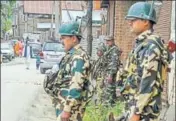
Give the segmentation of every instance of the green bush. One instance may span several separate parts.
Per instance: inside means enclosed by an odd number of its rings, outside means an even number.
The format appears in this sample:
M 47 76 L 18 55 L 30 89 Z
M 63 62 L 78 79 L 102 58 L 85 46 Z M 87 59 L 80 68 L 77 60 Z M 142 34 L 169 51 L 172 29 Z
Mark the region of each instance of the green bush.
M 109 114 L 112 112 L 115 117 L 119 116 L 122 112 L 122 111 L 124 108 L 124 104 L 121 102 L 117 102 L 115 106 L 113 107 L 106 107 L 102 105 L 98 105 L 96 106 L 92 103 L 91 103 L 86 107 L 86 111 L 84 115 L 83 121 L 107 121 Z

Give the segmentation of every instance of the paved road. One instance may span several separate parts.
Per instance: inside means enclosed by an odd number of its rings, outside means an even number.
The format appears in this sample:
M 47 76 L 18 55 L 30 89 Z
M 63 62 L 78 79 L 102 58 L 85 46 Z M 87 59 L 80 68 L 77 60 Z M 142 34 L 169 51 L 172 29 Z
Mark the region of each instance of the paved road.
M 21 60 L 14 60 L 17 62 L 10 62 L 14 64 L 2 64 L 1 69 L 1 121 L 18 121 L 18 119 L 27 106 L 28 106 L 38 92 L 39 86 L 39 84 L 41 84 L 44 77 L 44 75 L 41 75 L 38 70 L 38 73 L 35 69 L 35 61 L 31 59 L 31 63 L 30 70 L 26 70 L 25 68 L 26 68 L 22 61 L 20 65 L 18 62 L 19 61 L 20 62 Z

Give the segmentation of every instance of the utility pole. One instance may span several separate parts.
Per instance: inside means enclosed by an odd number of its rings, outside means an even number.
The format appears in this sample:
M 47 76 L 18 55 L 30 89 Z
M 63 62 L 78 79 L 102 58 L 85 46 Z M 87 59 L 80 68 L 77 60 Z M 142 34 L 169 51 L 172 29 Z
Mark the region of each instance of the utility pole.
M 59 1 L 56 0 L 55 3 L 55 39 L 57 36 L 59 23 Z
M 60 0 L 59 3 L 59 24 L 58 29 L 62 23 L 62 6 L 61 8 L 62 4 Z
M 29 32 L 28 31 L 28 16 L 29 15 L 25 14 L 25 33 Z
M 17 24 L 18 30 L 18 37 L 20 37 L 20 11 L 19 13 L 20 9 L 19 4 L 17 4 L 18 14 L 17 12 L 18 23 L 17 21 L 18 26 Z
M 92 34 L 92 15 L 93 1 L 91 0 L 89 1 L 88 1 L 87 16 L 88 20 L 87 27 L 87 51 L 90 56 L 91 56 L 92 52 L 92 39 L 93 41 Z
M 61 2 L 62 1 L 58 1 L 56 0 L 55 3 L 55 37 L 58 38 L 59 36 L 58 32 L 59 30 L 60 24 L 61 26 L 62 15 Z
M 53 22 L 54 10 L 54 5 L 55 1 L 52 1 L 52 6 L 51 4 L 52 7 L 52 11 L 51 20 L 51 24 L 50 33 L 51 31 L 50 36 L 52 39 L 53 35 Z

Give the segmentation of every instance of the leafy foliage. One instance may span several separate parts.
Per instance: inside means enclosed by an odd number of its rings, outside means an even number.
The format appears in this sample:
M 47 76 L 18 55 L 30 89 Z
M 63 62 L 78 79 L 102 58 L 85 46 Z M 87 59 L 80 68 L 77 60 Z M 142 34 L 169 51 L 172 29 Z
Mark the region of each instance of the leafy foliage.
M 1 3 L 1 29 L 3 33 L 4 33 L 11 29 L 12 25 L 12 21 L 13 11 L 14 5 L 15 7 L 16 0 L 10 0 L 5 2 L 8 2 L 5 4 Z
M 83 121 L 107 121 L 108 117 L 110 113 L 114 113 L 112 114 L 116 117 L 120 115 L 123 109 L 124 105 L 122 102 L 117 102 L 115 106 L 113 107 L 106 107 L 102 105 L 98 105 L 96 106 L 93 104 L 92 103 L 90 104 L 86 107 L 86 111 L 84 115 Z

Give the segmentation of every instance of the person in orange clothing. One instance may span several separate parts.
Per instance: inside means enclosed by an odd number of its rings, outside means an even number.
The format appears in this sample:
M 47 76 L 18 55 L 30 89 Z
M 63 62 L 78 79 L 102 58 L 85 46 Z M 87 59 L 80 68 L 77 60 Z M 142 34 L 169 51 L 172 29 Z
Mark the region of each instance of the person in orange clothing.
M 16 42 L 15 45 L 15 52 L 16 56 L 19 56 L 19 42 Z
M 22 57 L 23 48 L 23 44 L 21 40 L 18 41 L 19 49 L 19 57 Z
M 23 45 L 21 40 L 19 38 L 18 40 L 15 44 L 15 51 L 16 55 L 21 57 L 22 55 Z

